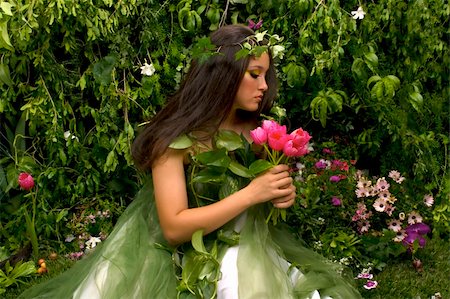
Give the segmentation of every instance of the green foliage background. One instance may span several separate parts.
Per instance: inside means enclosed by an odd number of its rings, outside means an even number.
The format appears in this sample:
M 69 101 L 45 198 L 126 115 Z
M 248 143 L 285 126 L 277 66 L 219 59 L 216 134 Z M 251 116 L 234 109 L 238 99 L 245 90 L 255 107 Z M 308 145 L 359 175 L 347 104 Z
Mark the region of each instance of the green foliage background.
M 285 57 L 277 65 L 281 83 L 279 103 L 286 108 L 293 127 L 300 126 L 311 132 L 316 142 L 334 140 L 358 159 L 359 167 L 369 169 L 376 174 L 396 169 L 414 179 L 417 191 L 434 193 L 436 201 L 433 213 L 435 230 L 439 233 L 448 232 L 450 183 L 448 167 L 449 97 L 449 4 L 445 1 L 426 0 L 410 1 L 385 0 L 377 1 L 274 0 L 270 1 L 240 0 L 192 0 L 176 1 L 128 0 L 0 0 L 0 152 L 1 245 L 8 244 L 9 252 L 19 248 L 26 240 L 21 210 L 27 205 L 16 181 L 20 171 L 29 171 L 38 183 L 38 209 L 37 228 L 41 242 L 63 247 L 64 234 L 69 233 L 65 224 L 71 211 L 81 206 L 112 210 L 117 216 L 131 199 L 139 187 L 139 175 L 134 168 L 130 155 L 130 146 L 142 122 L 151 117 L 176 88 L 189 61 L 192 44 L 222 24 L 245 23 L 248 19 L 263 20 L 263 29 L 284 37 Z M 150 77 L 141 75 L 139 68 L 145 62 L 154 63 L 156 74 Z M 360 4 L 366 13 L 363 20 L 354 20 L 350 15 Z M 67 130 L 73 135 L 68 138 L 63 137 Z

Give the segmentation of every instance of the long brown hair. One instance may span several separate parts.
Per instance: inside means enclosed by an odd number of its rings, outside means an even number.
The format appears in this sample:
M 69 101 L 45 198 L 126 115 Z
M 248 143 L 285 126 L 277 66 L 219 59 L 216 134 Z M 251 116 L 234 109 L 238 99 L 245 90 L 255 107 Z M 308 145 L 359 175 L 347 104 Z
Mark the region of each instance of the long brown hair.
M 250 57 L 236 60 L 235 55 L 241 48 L 241 43 L 249 36 L 254 34 L 253 30 L 244 25 L 228 25 L 220 28 L 211 34 L 211 42 L 220 50 L 220 55 L 214 55 L 205 62 L 200 63 L 195 60 L 191 61 L 191 66 L 175 94 L 169 98 L 165 106 L 153 117 L 136 138 L 132 146 L 132 155 L 138 168 L 149 171 L 156 159 L 162 156 L 172 141 L 180 135 L 195 132 L 201 132 L 210 139 L 218 129 L 221 122 L 227 117 L 231 110 L 238 88 L 248 66 Z M 277 80 L 271 57 L 270 66 L 266 76 L 266 81 L 269 88 L 265 93 L 258 111 L 250 113 L 241 110 L 238 116 L 247 119 L 257 119 L 261 113 L 267 113 L 270 109 L 277 92 Z

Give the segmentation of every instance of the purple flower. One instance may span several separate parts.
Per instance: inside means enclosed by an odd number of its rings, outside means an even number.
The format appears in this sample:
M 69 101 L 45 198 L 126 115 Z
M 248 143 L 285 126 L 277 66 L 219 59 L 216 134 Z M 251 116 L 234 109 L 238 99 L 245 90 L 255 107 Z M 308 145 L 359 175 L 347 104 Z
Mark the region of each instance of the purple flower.
M 373 278 L 373 274 L 367 273 L 361 273 L 359 274 L 358 274 L 357 278 L 360 279 L 369 279 L 369 280 Z
M 407 234 L 405 238 L 404 238 L 402 242 L 405 246 L 409 247 L 413 244 L 415 240 L 418 240 L 419 244 L 419 245 L 422 249 L 426 244 L 426 240 L 422 235 L 417 232 L 413 231 L 409 231 L 411 232 L 407 232 Z
M 342 203 L 340 198 L 339 198 L 335 196 L 334 195 L 331 199 L 331 204 L 334 206 L 341 206 Z
M 429 226 L 427 224 L 423 223 L 414 223 L 416 224 L 409 225 L 405 230 L 408 234 L 413 232 L 421 235 L 425 235 L 429 233 L 431 230 Z
M 330 181 L 333 182 L 338 182 L 342 179 L 338 176 L 336 175 L 334 175 L 330 177 Z
M 261 28 L 263 23 L 263 20 L 259 20 L 256 24 L 253 20 L 249 19 L 251 20 L 248 20 L 248 26 L 250 29 L 257 30 Z
M 320 160 L 319 161 L 315 163 L 315 167 L 318 169 L 324 169 L 328 167 L 328 165 L 325 161 L 325 160 L 322 159 Z
M 377 281 L 369 280 L 368 280 L 364 286 L 364 288 L 369 290 L 370 289 L 376 288 L 378 284 Z

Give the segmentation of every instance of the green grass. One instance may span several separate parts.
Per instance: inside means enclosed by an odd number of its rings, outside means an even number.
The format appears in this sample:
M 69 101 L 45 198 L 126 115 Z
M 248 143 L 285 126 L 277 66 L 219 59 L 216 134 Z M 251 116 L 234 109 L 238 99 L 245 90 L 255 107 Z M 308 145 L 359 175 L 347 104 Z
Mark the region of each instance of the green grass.
M 424 249 L 418 251 L 417 256 L 423 263 L 423 271 L 419 272 L 414 268 L 410 260 L 393 261 L 385 267 L 383 271 L 374 277 L 379 283 L 376 289 L 361 291 L 365 299 L 396 299 L 400 298 L 405 299 L 428 299 L 438 292 L 442 295 L 442 299 L 446 299 L 450 298 L 450 257 L 449 252 L 450 246 L 448 240 L 434 238 L 428 242 Z
M 430 299 L 432 295 L 438 292 L 442 295 L 442 299 L 450 299 L 450 285 L 449 281 L 450 277 L 450 246 L 448 240 L 434 238 L 429 241 L 424 249 L 419 251 L 417 257 L 423 262 L 423 272 L 416 271 L 412 265 L 411 261 L 407 259 L 395 260 L 388 264 L 381 273 L 375 275 L 374 280 L 378 281 L 378 285 L 376 289 L 366 290 L 361 287 L 360 291 L 365 299 Z M 16 287 L 10 287 L 4 295 L 3 299 L 11 299 L 15 298 L 28 287 L 46 280 L 57 275 L 71 266 L 73 262 L 63 257 L 60 257 L 56 260 L 48 260 L 46 261 L 49 272 L 43 275 L 36 275 L 26 280 L 26 282 Z

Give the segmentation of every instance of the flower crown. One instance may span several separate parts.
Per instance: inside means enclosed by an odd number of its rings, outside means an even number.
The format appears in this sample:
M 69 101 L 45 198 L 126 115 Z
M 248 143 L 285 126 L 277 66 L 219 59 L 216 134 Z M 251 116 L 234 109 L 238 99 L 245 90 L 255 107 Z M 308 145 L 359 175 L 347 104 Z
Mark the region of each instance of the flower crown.
M 259 57 L 265 52 L 271 52 L 273 59 L 278 58 L 282 59 L 284 55 L 285 47 L 279 44 L 284 38 L 276 34 L 268 34 L 267 30 L 262 32 L 257 32 L 253 35 L 248 36 L 239 43 L 227 45 L 221 45 L 218 47 L 212 43 L 209 37 L 200 38 L 197 43 L 193 47 L 193 58 L 197 59 L 201 63 L 207 61 L 210 57 L 218 55 L 224 55 L 220 52 L 223 47 L 239 45 L 241 48 L 235 55 L 236 60 L 249 56 Z

